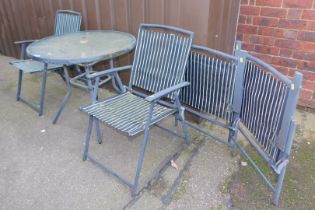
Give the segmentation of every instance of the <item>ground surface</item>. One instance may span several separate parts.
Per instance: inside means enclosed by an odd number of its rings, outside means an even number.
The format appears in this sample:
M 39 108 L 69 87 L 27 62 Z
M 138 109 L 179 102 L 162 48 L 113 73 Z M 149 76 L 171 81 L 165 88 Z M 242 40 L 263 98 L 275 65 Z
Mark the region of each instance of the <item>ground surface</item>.
M 56 126 L 51 123 L 52 116 L 65 94 L 65 84 L 57 74 L 49 73 L 47 84 L 47 93 L 45 103 L 45 111 L 43 117 L 38 117 L 37 113 L 24 104 L 15 100 L 18 72 L 7 63 L 12 59 L 0 55 L 0 201 L 0 209 L 120 209 L 124 208 L 137 209 L 153 209 L 164 208 L 175 209 L 197 206 L 201 209 L 222 205 L 219 186 L 230 166 L 229 154 L 223 145 L 216 144 L 211 142 L 204 143 L 199 135 L 193 135 L 194 143 L 189 147 L 184 146 L 182 139 L 177 138 L 156 128 L 151 130 L 149 144 L 146 153 L 143 172 L 141 176 L 141 186 L 145 188 L 135 199 L 131 198 L 128 188 L 116 179 L 103 172 L 100 168 L 89 161 L 82 162 L 82 154 L 88 116 L 78 110 L 80 106 L 89 103 L 89 96 L 87 92 L 74 88 L 70 99 Z M 102 126 L 104 141 L 102 145 L 97 144 L 95 138 L 93 138 L 90 151 L 99 158 L 131 180 L 134 176 L 142 135 L 131 140 L 107 127 Z M 38 99 L 41 81 L 41 74 L 25 75 L 22 92 L 25 97 Z M 148 185 L 146 181 L 154 168 L 164 168 L 158 173 L 154 173 L 160 176 Z M 180 170 L 170 167 L 168 160 L 173 156 Z M 170 128 L 176 130 L 171 119 L 162 123 Z M 183 196 L 190 196 L 191 203 L 189 207 L 186 201 Z M 177 187 L 185 188 L 185 192 L 177 193 Z M 187 187 L 183 187 L 181 180 L 188 181 Z M 109 95 L 107 91 L 102 91 L 102 95 Z M 204 185 L 202 189 L 198 189 L 200 184 Z M 198 173 L 193 172 L 198 169 Z M 198 151 L 202 146 L 202 150 Z
M 85 114 L 79 111 L 79 106 L 89 103 L 89 97 L 87 92 L 74 88 L 70 100 L 56 125 L 52 125 L 51 118 L 65 93 L 65 84 L 56 74 L 50 73 L 48 78 L 45 114 L 41 118 L 31 109 L 20 102 L 15 102 L 15 95 L 17 83 L 17 71 L 7 63 L 12 59 L 0 55 L 0 209 L 166 209 L 170 210 L 177 209 L 275 209 L 270 203 L 270 193 L 250 166 L 240 166 L 240 156 L 232 157 L 230 151 L 226 146 L 206 139 L 198 133 L 191 131 L 193 142 L 189 147 L 185 146 L 182 139 L 176 138 L 156 128 L 151 129 L 149 143 L 145 158 L 143 174 L 141 176 L 141 191 L 135 198 L 131 197 L 128 188 L 116 179 L 105 173 L 90 161 L 82 162 L 82 155 L 85 132 L 88 118 Z M 315 209 L 314 203 L 315 195 L 314 161 L 315 137 L 314 131 L 315 125 L 315 115 L 300 110 L 297 114 L 298 124 L 297 135 L 279 209 Z M 142 134 L 131 140 L 107 127 L 101 126 L 105 142 L 100 146 L 93 137 L 91 148 L 92 153 L 132 181 L 142 138 Z M 23 95 L 33 98 L 39 97 L 40 75 L 26 75 L 23 90 Z M 203 128 L 220 135 L 227 135 L 224 131 L 208 124 L 202 124 Z M 173 119 L 162 122 L 166 126 L 177 131 L 181 129 L 173 127 Z M 169 159 L 174 160 L 179 169 L 172 168 Z M 102 96 L 113 94 L 102 89 Z M 159 167 L 158 171 L 152 170 Z M 152 171 L 155 176 L 151 177 Z

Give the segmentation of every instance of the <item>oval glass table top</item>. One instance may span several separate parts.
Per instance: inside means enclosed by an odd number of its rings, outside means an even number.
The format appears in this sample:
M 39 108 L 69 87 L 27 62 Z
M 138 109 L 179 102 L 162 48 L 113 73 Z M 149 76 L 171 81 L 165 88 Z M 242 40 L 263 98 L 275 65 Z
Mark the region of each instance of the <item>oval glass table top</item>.
M 110 59 L 126 53 L 130 51 L 135 47 L 136 39 L 133 35 L 124 32 L 112 31 L 99 30 L 95 31 L 82 31 L 74 33 L 70 33 L 59 36 L 51 36 L 34 42 L 27 47 L 27 55 L 35 60 L 47 63 L 68 65 L 90 63 L 96 61 Z

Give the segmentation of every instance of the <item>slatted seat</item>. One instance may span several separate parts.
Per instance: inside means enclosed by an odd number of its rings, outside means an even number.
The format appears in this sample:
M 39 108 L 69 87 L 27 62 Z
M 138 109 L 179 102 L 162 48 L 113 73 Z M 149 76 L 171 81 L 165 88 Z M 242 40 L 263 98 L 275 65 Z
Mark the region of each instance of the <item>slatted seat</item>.
M 13 65 L 17 68 L 21 70 L 26 73 L 32 73 L 39 72 L 43 71 L 44 67 L 44 63 L 36 61 L 31 59 L 26 59 L 28 60 L 14 60 L 9 63 Z M 62 66 L 61 65 L 49 64 L 48 65 L 47 69 L 52 70 L 60 68 L 62 68 Z
M 81 109 L 84 111 L 103 122 L 123 132 L 127 132 L 128 136 L 133 136 L 143 131 L 144 131 L 150 106 L 150 102 L 140 97 L 127 92 L 110 99 L 87 106 Z M 175 113 L 176 111 L 175 109 L 164 106 L 157 104 L 156 103 L 152 115 L 151 124 L 154 124 L 164 118 Z

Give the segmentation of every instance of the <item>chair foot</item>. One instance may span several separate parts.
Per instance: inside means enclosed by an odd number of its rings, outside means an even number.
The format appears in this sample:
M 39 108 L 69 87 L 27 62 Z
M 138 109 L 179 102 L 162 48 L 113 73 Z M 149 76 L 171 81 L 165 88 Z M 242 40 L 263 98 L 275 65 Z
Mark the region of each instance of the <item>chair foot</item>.
M 87 160 L 87 154 L 84 154 L 82 160 L 85 161 Z
M 85 143 L 83 155 L 83 161 L 85 161 L 86 160 L 88 155 L 89 145 L 91 135 L 93 124 L 93 116 L 90 115 L 89 118 L 88 126 L 85 140 Z
M 272 202 L 276 207 L 279 204 L 280 196 L 281 193 L 284 180 L 286 171 L 286 165 L 282 170 L 279 176 L 278 177 L 277 183 L 275 189 L 274 195 L 273 198 Z

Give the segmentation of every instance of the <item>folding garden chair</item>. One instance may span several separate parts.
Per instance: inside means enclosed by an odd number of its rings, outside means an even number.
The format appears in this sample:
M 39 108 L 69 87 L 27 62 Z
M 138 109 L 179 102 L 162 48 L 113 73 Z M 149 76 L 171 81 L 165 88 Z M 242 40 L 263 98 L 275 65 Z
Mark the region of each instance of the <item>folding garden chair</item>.
M 126 185 L 130 187 L 133 195 L 137 193 L 142 165 L 149 136 L 149 129 L 163 119 L 171 115 L 176 115 L 178 119 L 182 122 L 185 142 L 189 145 L 190 141 L 182 107 L 178 97 L 180 89 L 190 84 L 184 81 L 184 73 L 193 37 L 193 33 L 185 30 L 169 26 L 165 26 L 152 24 L 142 24 L 139 30 L 133 65 L 111 69 L 89 75 L 88 78 L 95 80 L 93 98 L 95 103 L 81 108 L 85 112 L 89 113 L 89 120 L 84 149 L 83 160 L 89 159 L 98 165 L 105 171 L 116 177 Z M 127 134 L 129 136 L 134 136 L 140 132 L 144 132 L 144 137 L 137 166 L 135 177 L 133 183 L 127 180 L 109 168 L 94 157 L 88 153 L 92 126 L 94 120 L 103 122 L 112 127 Z M 102 101 L 96 102 L 99 79 L 102 76 L 111 74 L 115 76 L 121 89 L 123 90 L 121 94 Z M 131 77 L 128 88 L 122 85 L 117 73 L 131 68 Z M 154 94 L 149 96 L 133 89 L 133 86 Z M 168 100 L 161 100 L 164 98 Z
M 182 103 L 186 105 L 185 110 L 190 113 L 215 124 L 228 131 L 227 139 L 221 136 L 217 136 L 205 131 L 192 123 L 186 123 L 191 127 L 199 131 L 209 137 L 230 146 L 232 149 L 239 148 L 240 152 L 248 159 L 258 173 L 274 193 L 273 200 L 273 204 L 278 204 L 286 169 L 288 163 L 295 130 L 294 114 L 301 86 L 302 74 L 296 73 L 293 80 L 290 80 L 268 64 L 240 49 L 240 43 L 238 43 L 234 56 L 215 50 L 199 46 L 192 46 L 192 51 L 189 58 L 185 75 L 185 80 L 192 84 L 182 89 L 180 97 Z M 274 173 L 277 181 L 273 185 L 270 177 L 265 175 L 262 171 L 260 166 L 253 159 L 238 140 L 239 131 L 244 135 L 256 153 L 260 155 Z
M 248 141 L 254 150 L 260 155 L 262 159 L 274 173 L 276 180 L 273 185 L 273 177 L 265 174 L 261 169 L 261 167 L 243 147 L 236 138 L 235 143 L 242 153 L 249 161 L 267 185 L 274 193 L 272 201 L 276 206 L 279 201 L 287 166 L 289 162 L 289 157 L 294 137 L 296 126 L 294 118 L 299 93 L 302 86 L 302 74 L 296 72 L 292 81 L 268 64 L 257 58 L 248 54 L 246 56 L 246 65 L 243 80 L 243 91 L 235 94 L 242 99 L 242 104 L 240 112 L 239 123 L 238 129 Z
M 46 84 L 47 75 L 47 71 L 53 70 L 57 70 L 62 68 L 62 66 L 53 64 L 46 64 L 36 61 L 32 59 L 27 59 L 26 52 L 26 47 L 31 43 L 36 40 L 27 40 L 23 41 L 18 41 L 14 43 L 21 45 L 20 60 L 16 60 L 9 63 L 13 64 L 19 71 L 18 86 L 16 99 L 25 103 L 34 109 L 38 112 L 40 117 L 43 113 Z M 80 13 L 72 11 L 66 10 L 58 10 L 56 13 L 55 20 L 54 35 L 57 36 L 72 32 L 76 32 L 80 30 L 81 20 L 82 18 Z M 39 103 L 34 102 L 25 98 L 21 96 L 22 83 L 23 73 L 36 73 L 41 71 L 43 74 L 41 88 L 41 92 L 40 99 Z M 60 72 L 58 73 L 62 76 Z

